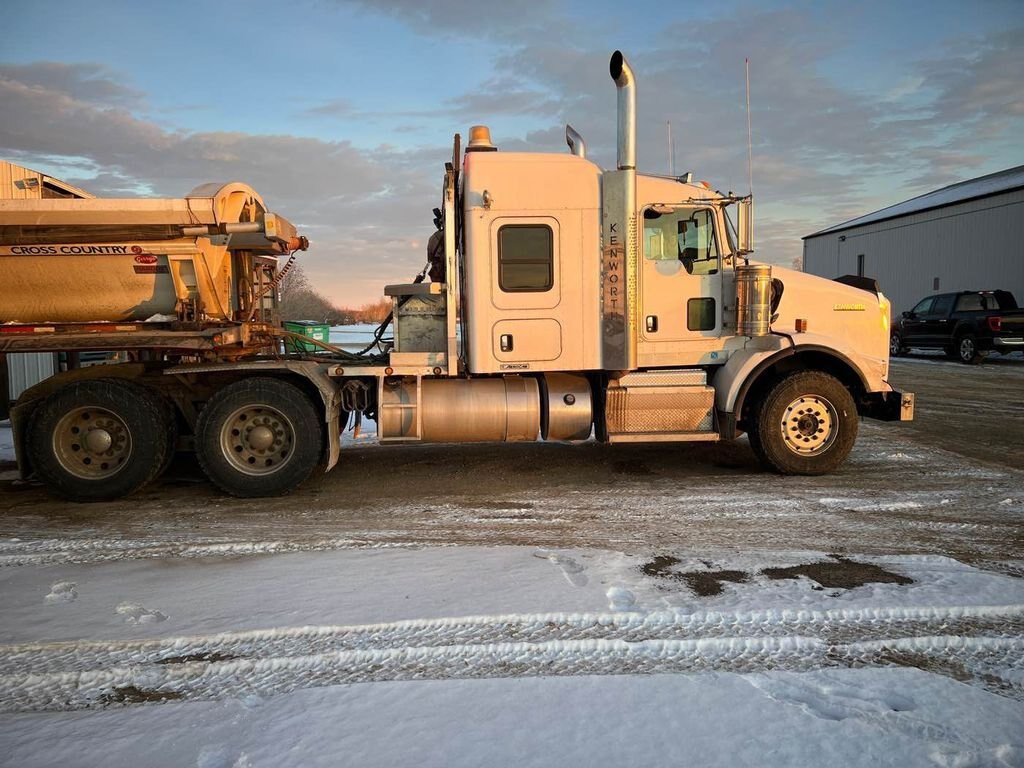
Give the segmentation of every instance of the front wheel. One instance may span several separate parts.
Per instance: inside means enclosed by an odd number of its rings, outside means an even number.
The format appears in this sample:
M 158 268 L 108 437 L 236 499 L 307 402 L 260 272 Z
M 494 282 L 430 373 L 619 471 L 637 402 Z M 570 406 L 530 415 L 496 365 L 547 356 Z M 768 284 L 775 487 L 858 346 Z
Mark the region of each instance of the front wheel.
M 846 459 L 852 449 L 858 430 L 857 412 L 853 398 L 847 388 L 831 375 L 818 371 L 805 371 L 792 374 L 774 384 L 755 406 L 749 437 L 755 454 L 764 466 L 782 474 L 819 475 L 833 471 Z
M 901 334 L 897 331 L 893 331 L 890 336 L 890 356 L 894 357 L 902 355 L 906 353 L 907 349 L 903 341 Z
M 196 448 L 199 461 L 208 478 L 222 490 L 238 498 L 285 495 L 307 479 L 319 462 L 323 444 L 324 430 L 314 405 L 306 394 L 292 384 L 272 378 L 254 378 L 236 382 L 217 392 L 200 412 L 196 432 Z

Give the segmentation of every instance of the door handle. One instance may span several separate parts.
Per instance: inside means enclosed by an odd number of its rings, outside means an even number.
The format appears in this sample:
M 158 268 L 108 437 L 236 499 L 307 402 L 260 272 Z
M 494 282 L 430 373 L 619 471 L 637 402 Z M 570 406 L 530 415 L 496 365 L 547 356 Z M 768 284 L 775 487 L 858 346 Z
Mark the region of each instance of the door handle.
M 653 315 L 646 316 L 646 331 L 652 333 L 657 332 L 658 328 L 658 320 L 657 316 Z
M 502 352 L 512 352 L 514 347 L 513 337 L 511 334 L 502 334 L 500 337 L 500 348 Z

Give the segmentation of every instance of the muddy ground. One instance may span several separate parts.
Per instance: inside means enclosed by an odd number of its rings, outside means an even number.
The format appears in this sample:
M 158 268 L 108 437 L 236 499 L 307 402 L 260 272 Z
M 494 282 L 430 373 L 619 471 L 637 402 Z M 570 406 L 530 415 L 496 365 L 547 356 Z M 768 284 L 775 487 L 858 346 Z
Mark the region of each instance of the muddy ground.
M 163 479 L 130 499 L 95 505 L 74 505 L 52 500 L 38 487 L 15 483 L 13 471 L 0 474 L 0 554 L 9 561 L 92 561 L 130 557 L 296 551 L 384 545 L 519 544 L 554 547 L 593 547 L 628 552 L 699 550 L 705 553 L 787 549 L 834 553 L 933 553 L 1021 575 L 1024 556 L 1024 359 L 991 357 L 983 366 L 965 366 L 934 357 L 914 356 L 893 361 L 893 382 L 918 394 L 916 421 L 906 425 L 864 421 L 854 453 L 837 474 L 821 478 L 781 477 L 761 470 L 746 443 L 622 446 L 541 444 L 381 447 L 369 445 L 346 449 L 339 467 L 285 498 L 242 501 L 222 496 L 206 483 L 195 463 L 181 459 Z

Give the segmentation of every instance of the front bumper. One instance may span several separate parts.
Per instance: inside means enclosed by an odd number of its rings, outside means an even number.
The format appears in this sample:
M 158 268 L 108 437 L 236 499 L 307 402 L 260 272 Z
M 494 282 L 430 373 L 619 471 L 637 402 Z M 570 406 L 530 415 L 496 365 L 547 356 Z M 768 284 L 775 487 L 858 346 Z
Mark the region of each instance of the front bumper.
M 868 393 L 861 402 L 858 411 L 863 416 L 883 421 L 912 421 L 914 417 L 915 397 L 914 393 L 891 390 L 886 392 L 878 392 Z

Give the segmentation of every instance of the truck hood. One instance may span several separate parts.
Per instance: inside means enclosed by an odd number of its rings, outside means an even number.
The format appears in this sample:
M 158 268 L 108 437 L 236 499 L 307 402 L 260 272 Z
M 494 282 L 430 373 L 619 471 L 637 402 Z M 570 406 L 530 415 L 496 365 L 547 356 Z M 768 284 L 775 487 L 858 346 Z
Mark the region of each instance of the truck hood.
M 777 311 L 778 317 L 772 325 L 773 330 L 791 334 L 795 331 L 797 319 L 806 320 L 808 332 L 816 336 L 834 339 L 836 349 L 846 349 L 848 355 L 865 357 L 875 362 L 888 363 L 889 303 L 883 296 L 824 278 L 772 265 L 772 276 L 783 283 L 784 291 Z

